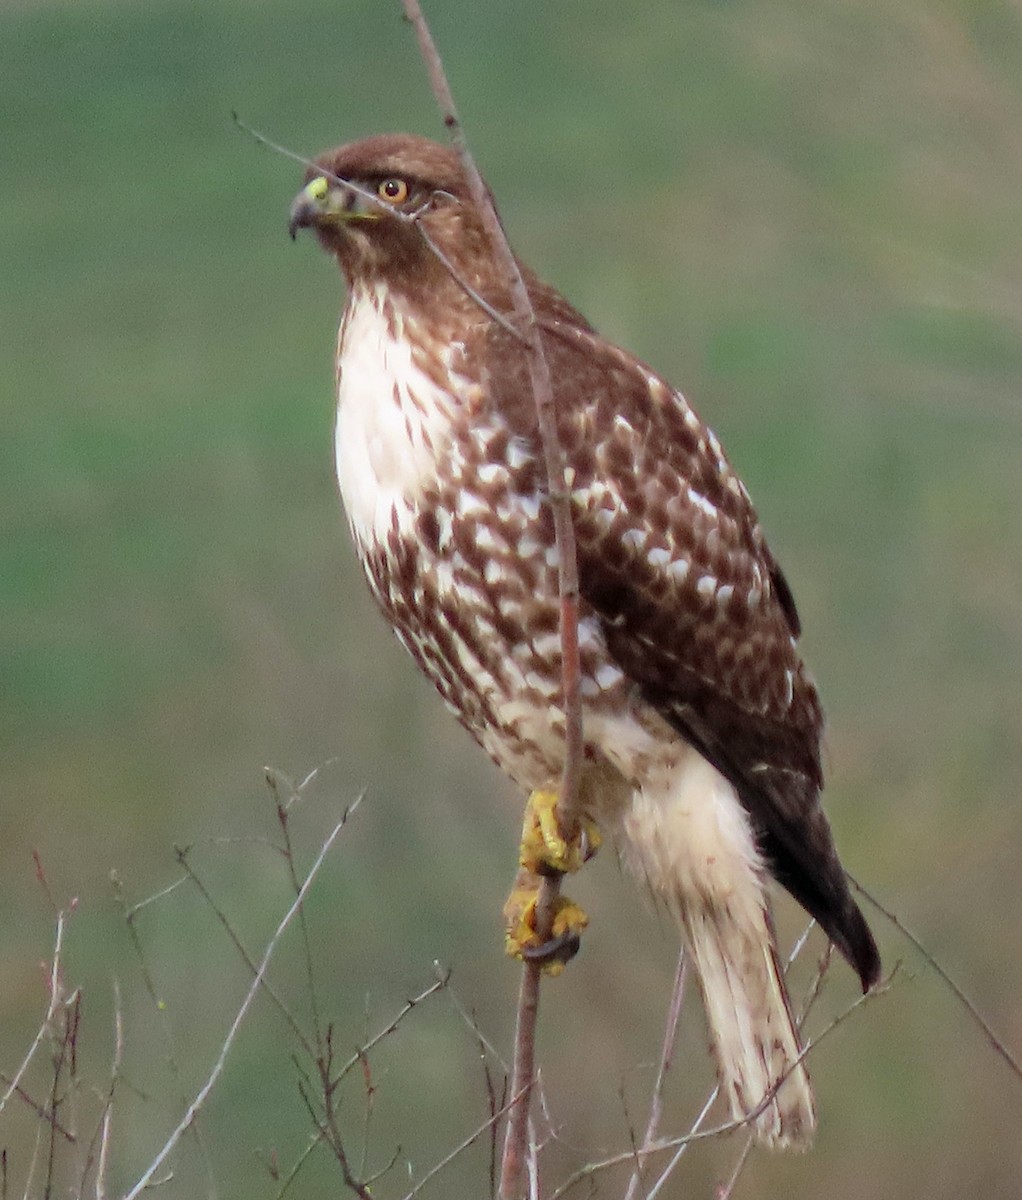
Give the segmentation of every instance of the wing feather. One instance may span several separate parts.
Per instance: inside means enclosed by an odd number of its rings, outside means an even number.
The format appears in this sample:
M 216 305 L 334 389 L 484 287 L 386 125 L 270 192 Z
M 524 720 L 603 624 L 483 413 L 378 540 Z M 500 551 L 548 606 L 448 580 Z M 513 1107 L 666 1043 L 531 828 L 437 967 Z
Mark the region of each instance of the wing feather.
M 554 386 L 559 432 L 571 469 L 581 597 L 601 619 L 611 655 L 661 714 L 735 785 L 775 876 L 823 926 L 857 969 L 865 987 L 874 981 L 880 966 L 874 942 L 851 896 L 820 804 L 822 712 L 814 685 L 798 651 L 799 621 L 791 590 L 769 549 L 747 491 L 712 433 L 682 396 L 653 371 L 559 310 L 542 322 Z M 503 396 L 525 396 L 517 421 L 535 437 L 530 391 L 506 377 L 496 383 Z

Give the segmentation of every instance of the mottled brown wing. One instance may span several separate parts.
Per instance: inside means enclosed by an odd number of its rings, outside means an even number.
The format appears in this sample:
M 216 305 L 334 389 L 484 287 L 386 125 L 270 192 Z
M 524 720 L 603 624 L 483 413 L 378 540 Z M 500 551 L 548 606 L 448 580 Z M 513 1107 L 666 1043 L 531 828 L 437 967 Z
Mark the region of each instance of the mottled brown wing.
M 819 748 L 823 719 L 816 691 L 797 650 L 799 624 L 791 592 L 767 546 L 748 495 L 717 440 L 679 393 L 631 356 L 557 313 L 543 321 L 561 439 L 571 465 L 581 597 L 601 617 L 611 655 L 665 718 L 733 783 L 751 818 L 773 874 L 823 926 L 868 984 L 877 971 L 875 946 L 848 889 L 819 800 L 822 777 Z

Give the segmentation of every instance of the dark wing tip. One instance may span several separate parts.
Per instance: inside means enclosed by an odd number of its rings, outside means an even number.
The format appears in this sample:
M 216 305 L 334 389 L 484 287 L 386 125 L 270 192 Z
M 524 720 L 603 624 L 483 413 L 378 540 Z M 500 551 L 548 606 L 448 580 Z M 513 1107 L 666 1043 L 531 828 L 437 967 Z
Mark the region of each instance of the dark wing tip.
M 842 927 L 838 936 L 832 936 L 839 950 L 857 972 L 864 993 L 868 992 L 880 979 L 882 968 L 881 958 L 873 933 L 858 907 L 852 901 L 842 921 Z
M 776 596 L 783 612 L 792 636 L 798 639 L 801 635 L 801 623 L 793 593 L 780 567 L 774 562 L 771 567 L 770 575 Z

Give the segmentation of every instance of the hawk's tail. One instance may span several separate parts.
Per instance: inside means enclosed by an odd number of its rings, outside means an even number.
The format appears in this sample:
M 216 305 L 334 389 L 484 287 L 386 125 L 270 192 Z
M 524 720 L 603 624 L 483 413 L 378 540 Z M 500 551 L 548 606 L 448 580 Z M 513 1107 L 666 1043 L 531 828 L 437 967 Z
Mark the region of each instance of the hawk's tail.
M 810 1144 L 816 1120 L 813 1096 L 778 959 L 764 887 L 765 874 L 747 818 L 730 783 L 694 751 L 657 779 L 647 777 L 621 824 L 622 846 L 636 869 L 677 914 L 699 980 L 722 1090 L 735 1120 L 748 1119 L 760 1140 L 774 1147 L 804 1149 Z
M 755 1112 L 752 1125 L 759 1140 L 775 1148 L 808 1149 L 815 1126 L 814 1098 L 807 1070 L 800 1059 L 801 1047 L 765 915 L 762 930 L 750 931 L 737 926 L 723 910 L 702 911 L 685 908 L 680 916 L 699 981 L 722 1088 L 734 1120 L 742 1120 Z

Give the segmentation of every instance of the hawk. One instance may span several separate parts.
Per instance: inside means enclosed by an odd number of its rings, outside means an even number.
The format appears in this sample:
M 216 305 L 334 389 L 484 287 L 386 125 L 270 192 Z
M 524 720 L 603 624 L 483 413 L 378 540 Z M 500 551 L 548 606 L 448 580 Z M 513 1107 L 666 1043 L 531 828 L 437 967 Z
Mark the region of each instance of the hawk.
M 735 1119 L 753 1118 L 758 1137 L 770 1145 L 805 1147 L 815 1126 L 814 1102 L 775 944 L 767 887 L 772 876 L 816 919 L 868 989 L 879 979 L 880 959 L 871 932 L 853 900 L 820 804 L 822 711 L 798 650 L 799 620 L 790 588 L 767 544 L 745 487 L 715 437 L 680 392 L 649 367 L 601 337 L 572 304 L 521 264 L 550 369 L 560 444 L 566 457 L 580 584 L 579 638 L 585 751 L 579 794 L 587 817 L 614 840 L 636 873 L 675 913 L 699 981 L 722 1088 Z M 566 735 L 560 675 L 558 557 L 526 347 L 499 317 L 513 309 L 508 287 L 456 152 L 417 136 L 392 133 L 351 143 L 316 159 L 290 211 L 290 232 L 308 226 L 339 265 L 348 289 L 337 345 L 336 468 L 351 534 L 372 594 L 395 632 L 463 725 L 512 780 L 535 796 L 549 795 L 562 771 Z

